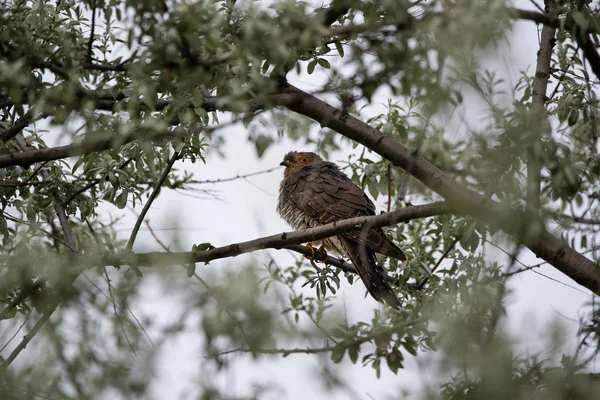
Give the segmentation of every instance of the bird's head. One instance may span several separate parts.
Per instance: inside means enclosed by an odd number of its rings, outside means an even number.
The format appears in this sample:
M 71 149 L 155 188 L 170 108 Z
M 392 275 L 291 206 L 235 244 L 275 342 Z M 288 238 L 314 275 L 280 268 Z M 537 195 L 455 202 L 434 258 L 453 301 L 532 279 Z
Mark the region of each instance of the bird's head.
M 297 152 L 293 151 L 286 154 L 283 160 L 280 164 L 281 166 L 285 166 L 284 177 L 288 178 L 288 176 L 297 172 L 303 167 L 323 160 L 318 154 L 310 152 Z

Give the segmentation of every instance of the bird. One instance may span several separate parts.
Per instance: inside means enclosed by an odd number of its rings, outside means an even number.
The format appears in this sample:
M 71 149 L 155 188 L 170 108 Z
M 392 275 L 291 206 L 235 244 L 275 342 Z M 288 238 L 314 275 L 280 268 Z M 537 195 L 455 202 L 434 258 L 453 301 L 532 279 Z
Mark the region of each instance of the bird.
M 285 167 L 282 180 L 280 184 L 277 211 L 284 220 L 295 230 L 303 230 L 354 217 L 375 215 L 375 206 L 369 197 L 334 163 L 323 160 L 317 153 L 291 151 L 285 155 L 280 165 Z M 401 303 L 386 279 L 381 268 L 376 262 L 375 252 L 403 261 L 407 258 L 400 248 L 387 237 L 381 229 L 372 229 L 367 232 L 353 231 L 324 239 L 319 252 L 329 251 L 349 258 L 369 293 L 375 300 L 401 310 Z M 308 247 L 314 251 L 313 243 L 307 243 Z

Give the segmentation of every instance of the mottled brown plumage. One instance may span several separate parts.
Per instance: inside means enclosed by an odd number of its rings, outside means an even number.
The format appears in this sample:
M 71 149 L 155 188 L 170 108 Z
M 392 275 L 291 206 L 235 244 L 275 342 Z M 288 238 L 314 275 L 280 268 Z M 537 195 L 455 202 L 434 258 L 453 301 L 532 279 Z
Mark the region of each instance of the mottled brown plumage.
M 353 217 L 375 215 L 375 206 L 362 189 L 353 183 L 335 164 L 325 161 L 315 153 L 307 152 L 290 152 L 285 157 L 281 165 L 285 166 L 284 177 L 280 185 L 280 192 L 277 210 L 283 218 L 297 231 Z M 407 260 L 402 250 L 386 237 L 381 229 L 373 229 L 367 232 L 354 231 L 323 240 L 326 249 L 349 257 L 370 294 L 377 300 L 399 309 L 401 304 L 385 279 L 380 267 L 376 263 L 375 252 L 401 260 Z

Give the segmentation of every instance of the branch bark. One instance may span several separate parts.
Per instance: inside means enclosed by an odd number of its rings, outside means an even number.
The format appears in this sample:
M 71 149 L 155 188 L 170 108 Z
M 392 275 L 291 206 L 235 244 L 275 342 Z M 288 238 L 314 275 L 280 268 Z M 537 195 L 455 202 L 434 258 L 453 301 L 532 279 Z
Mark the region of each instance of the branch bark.
M 269 248 L 279 249 L 288 248 L 295 250 L 293 245 L 319 240 L 354 230 L 373 229 L 408 221 L 447 213 L 451 211 L 446 202 L 436 202 L 428 204 L 407 207 L 388 213 L 373 216 L 353 218 L 301 231 L 286 232 L 252 240 L 211 249 L 206 251 L 171 253 L 160 252 L 140 253 L 128 253 L 106 256 L 100 258 L 88 257 L 86 261 L 93 264 L 112 265 L 153 266 L 164 266 L 190 263 L 207 262 L 217 259 L 232 257 L 242 254 Z
M 293 86 L 289 85 L 280 89 L 284 96 L 290 96 L 287 103 L 287 108 L 310 118 L 354 141 L 360 143 L 406 171 L 446 199 L 449 207 L 496 226 L 510 234 L 520 236 L 521 224 L 514 221 L 525 221 L 525 214 L 520 211 L 503 209 L 500 204 L 477 193 L 457 183 L 453 179 L 427 160 L 392 138 L 384 135 L 374 128 L 350 115 Z M 524 243 L 530 250 L 578 283 L 595 293 L 600 295 L 600 273 L 596 264 L 543 230 L 538 235 L 525 235 Z
M 540 47 L 537 56 L 536 72 L 534 78 L 533 85 L 532 108 L 533 120 L 529 120 L 535 124 L 540 119 L 546 122 L 545 111 L 545 107 L 547 87 L 550 74 L 550 67 L 553 49 L 555 40 L 556 28 L 545 24 L 542 29 L 540 43 Z M 531 214 L 533 223 L 539 223 L 539 215 L 541 203 L 541 166 L 538 155 L 541 143 L 540 138 L 534 138 L 528 149 L 527 172 L 527 192 L 526 196 L 528 212 Z M 545 0 L 546 14 L 552 14 L 553 8 L 553 0 Z M 533 132 L 539 131 L 534 128 Z
M 167 130 L 160 132 L 148 131 L 145 136 L 143 131 L 138 130 L 122 137 L 109 137 L 85 140 L 79 143 L 74 143 L 67 145 L 41 149 L 29 150 L 21 152 L 16 152 L 0 155 L 0 168 L 4 168 L 14 166 L 20 166 L 25 167 L 38 162 L 49 161 L 83 155 L 114 148 L 138 139 L 151 140 L 155 140 L 165 138 L 171 136 L 175 137 L 175 133 Z

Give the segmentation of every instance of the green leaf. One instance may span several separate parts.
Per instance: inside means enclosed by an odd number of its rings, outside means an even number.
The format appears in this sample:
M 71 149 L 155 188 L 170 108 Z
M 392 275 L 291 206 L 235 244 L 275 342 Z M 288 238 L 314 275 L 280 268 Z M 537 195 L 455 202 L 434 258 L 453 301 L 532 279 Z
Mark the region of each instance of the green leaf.
M 357 362 L 359 354 L 360 345 L 356 345 L 348 348 L 348 353 L 351 360 L 354 364 Z
M 268 136 L 262 135 L 260 135 L 254 139 L 254 141 L 258 157 L 261 158 L 264 154 L 267 149 L 274 143 L 274 139 Z
M 211 245 L 212 244 L 208 242 L 204 242 L 197 245 L 193 245 L 192 247 L 192 251 L 197 251 L 197 252 L 201 251 L 205 251 L 215 247 Z
M 315 67 L 317 63 L 317 60 L 313 60 L 308 64 L 307 68 L 307 72 L 308 74 L 312 74 L 314 71 Z
M 318 64 L 324 68 L 329 69 L 331 68 L 329 61 L 323 58 L 318 58 L 317 60 Z
M 195 263 L 191 263 L 187 266 L 186 270 L 188 278 L 192 277 L 195 273 L 196 265 Z
M 338 42 L 336 42 L 335 45 L 339 55 L 343 58 L 344 56 L 344 49 L 342 44 Z
M 343 359 L 345 352 L 346 349 L 344 347 L 338 346 L 339 347 L 335 347 L 331 354 L 331 359 L 334 363 L 339 364 Z
M 115 200 L 114 204 L 120 209 L 124 209 L 125 208 L 127 204 L 128 192 L 124 190 L 123 190 Z

